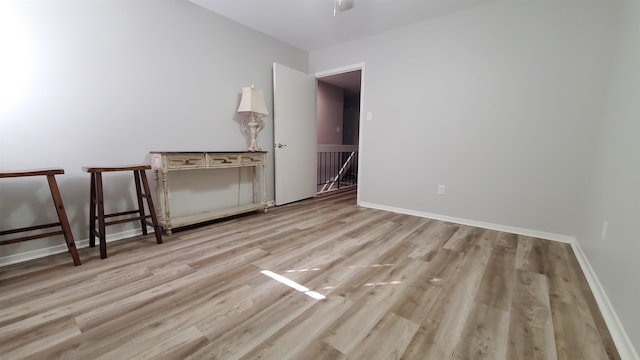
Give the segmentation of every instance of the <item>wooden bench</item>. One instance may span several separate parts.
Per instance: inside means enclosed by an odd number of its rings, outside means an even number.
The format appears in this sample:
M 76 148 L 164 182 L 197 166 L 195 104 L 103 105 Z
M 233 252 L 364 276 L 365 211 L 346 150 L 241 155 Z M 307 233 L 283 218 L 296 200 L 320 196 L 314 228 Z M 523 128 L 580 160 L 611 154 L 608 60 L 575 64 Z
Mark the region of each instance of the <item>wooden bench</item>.
M 63 175 L 65 170 L 56 168 L 52 169 L 29 170 L 12 172 L 0 172 L 0 178 L 13 178 L 39 176 L 46 176 L 59 221 L 55 223 L 37 225 L 0 231 L 0 236 L 28 232 L 56 227 L 60 227 L 60 230 L 21 236 L 14 238 L 0 241 L 0 245 L 3 245 L 63 234 L 64 236 L 68 250 L 72 257 L 75 266 L 82 265 L 79 256 L 70 227 L 59 189 L 56 180 L 55 175 Z

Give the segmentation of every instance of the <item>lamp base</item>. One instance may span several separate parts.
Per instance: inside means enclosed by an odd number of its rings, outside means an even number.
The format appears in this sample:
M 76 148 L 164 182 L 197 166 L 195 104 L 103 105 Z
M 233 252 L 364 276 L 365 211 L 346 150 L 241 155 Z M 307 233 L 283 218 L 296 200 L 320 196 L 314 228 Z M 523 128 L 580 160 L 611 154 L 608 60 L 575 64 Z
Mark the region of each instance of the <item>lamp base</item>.
M 248 149 L 249 152 L 258 152 L 263 150 L 257 145 L 257 136 L 264 126 L 260 119 L 258 119 L 253 113 L 249 121 L 245 122 L 245 127 L 249 129 L 251 139 L 251 143 Z

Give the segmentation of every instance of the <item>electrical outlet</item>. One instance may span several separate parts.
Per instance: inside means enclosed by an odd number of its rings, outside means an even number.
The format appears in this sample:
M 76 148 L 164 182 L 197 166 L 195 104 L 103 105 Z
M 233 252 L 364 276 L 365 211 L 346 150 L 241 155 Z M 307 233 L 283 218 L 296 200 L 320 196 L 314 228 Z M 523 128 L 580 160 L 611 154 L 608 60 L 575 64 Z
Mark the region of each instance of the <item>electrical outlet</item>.
M 446 191 L 446 189 L 445 185 L 438 185 L 438 194 L 441 195 L 445 195 Z
M 606 238 L 608 227 L 608 221 L 604 220 L 602 223 L 601 230 L 601 240 L 606 240 Z

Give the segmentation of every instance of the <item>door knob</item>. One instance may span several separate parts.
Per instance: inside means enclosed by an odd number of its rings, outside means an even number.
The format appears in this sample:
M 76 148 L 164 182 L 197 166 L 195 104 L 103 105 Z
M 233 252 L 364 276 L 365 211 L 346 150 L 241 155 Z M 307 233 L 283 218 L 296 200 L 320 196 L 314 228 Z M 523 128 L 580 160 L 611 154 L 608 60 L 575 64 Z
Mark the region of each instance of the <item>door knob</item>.
M 283 148 L 287 146 L 286 144 L 277 143 L 276 146 L 279 148 Z

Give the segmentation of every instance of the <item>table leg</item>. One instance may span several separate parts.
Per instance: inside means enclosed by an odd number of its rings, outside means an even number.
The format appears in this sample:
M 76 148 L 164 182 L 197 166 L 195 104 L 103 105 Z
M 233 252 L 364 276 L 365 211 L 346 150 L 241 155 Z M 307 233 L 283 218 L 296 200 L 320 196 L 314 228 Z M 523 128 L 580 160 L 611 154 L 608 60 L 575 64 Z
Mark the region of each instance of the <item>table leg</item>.
M 162 181 L 164 194 L 165 220 L 165 224 L 166 228 L 165 228 L 167 235 L 172 235 L 172 228 L 170 214 L 169 190 L 168 183 L 168 172 L 162 169 Z
M 257 166 L 253 166 L 252 168 L 253 182 L 252 188 L 253 192 L 253 198 L 252 202 L 254 203 L 258 203 L 257 184 Z
M 263 170 L 263 174 L 262 185 L 263 185 L 262 194 L 263 200 L 262 198 L 265 214 L 267 211 L 267 184 L 266 186 L 267 180 L 267 176 L 266 159 L 266 155 L 265 157 L 265 161 L 264 161 L 262 166 Z
M 162 212 L 163 205 L 161 199 L 162 199 L 161 195 L 160 178 L 159 174 L 159 170 L 154 170 L 153 172 L 154 178 L 156 201 L 157 206 L 155 210 L 158 221 L 163 222 L 164 222 L 164 218 Z

